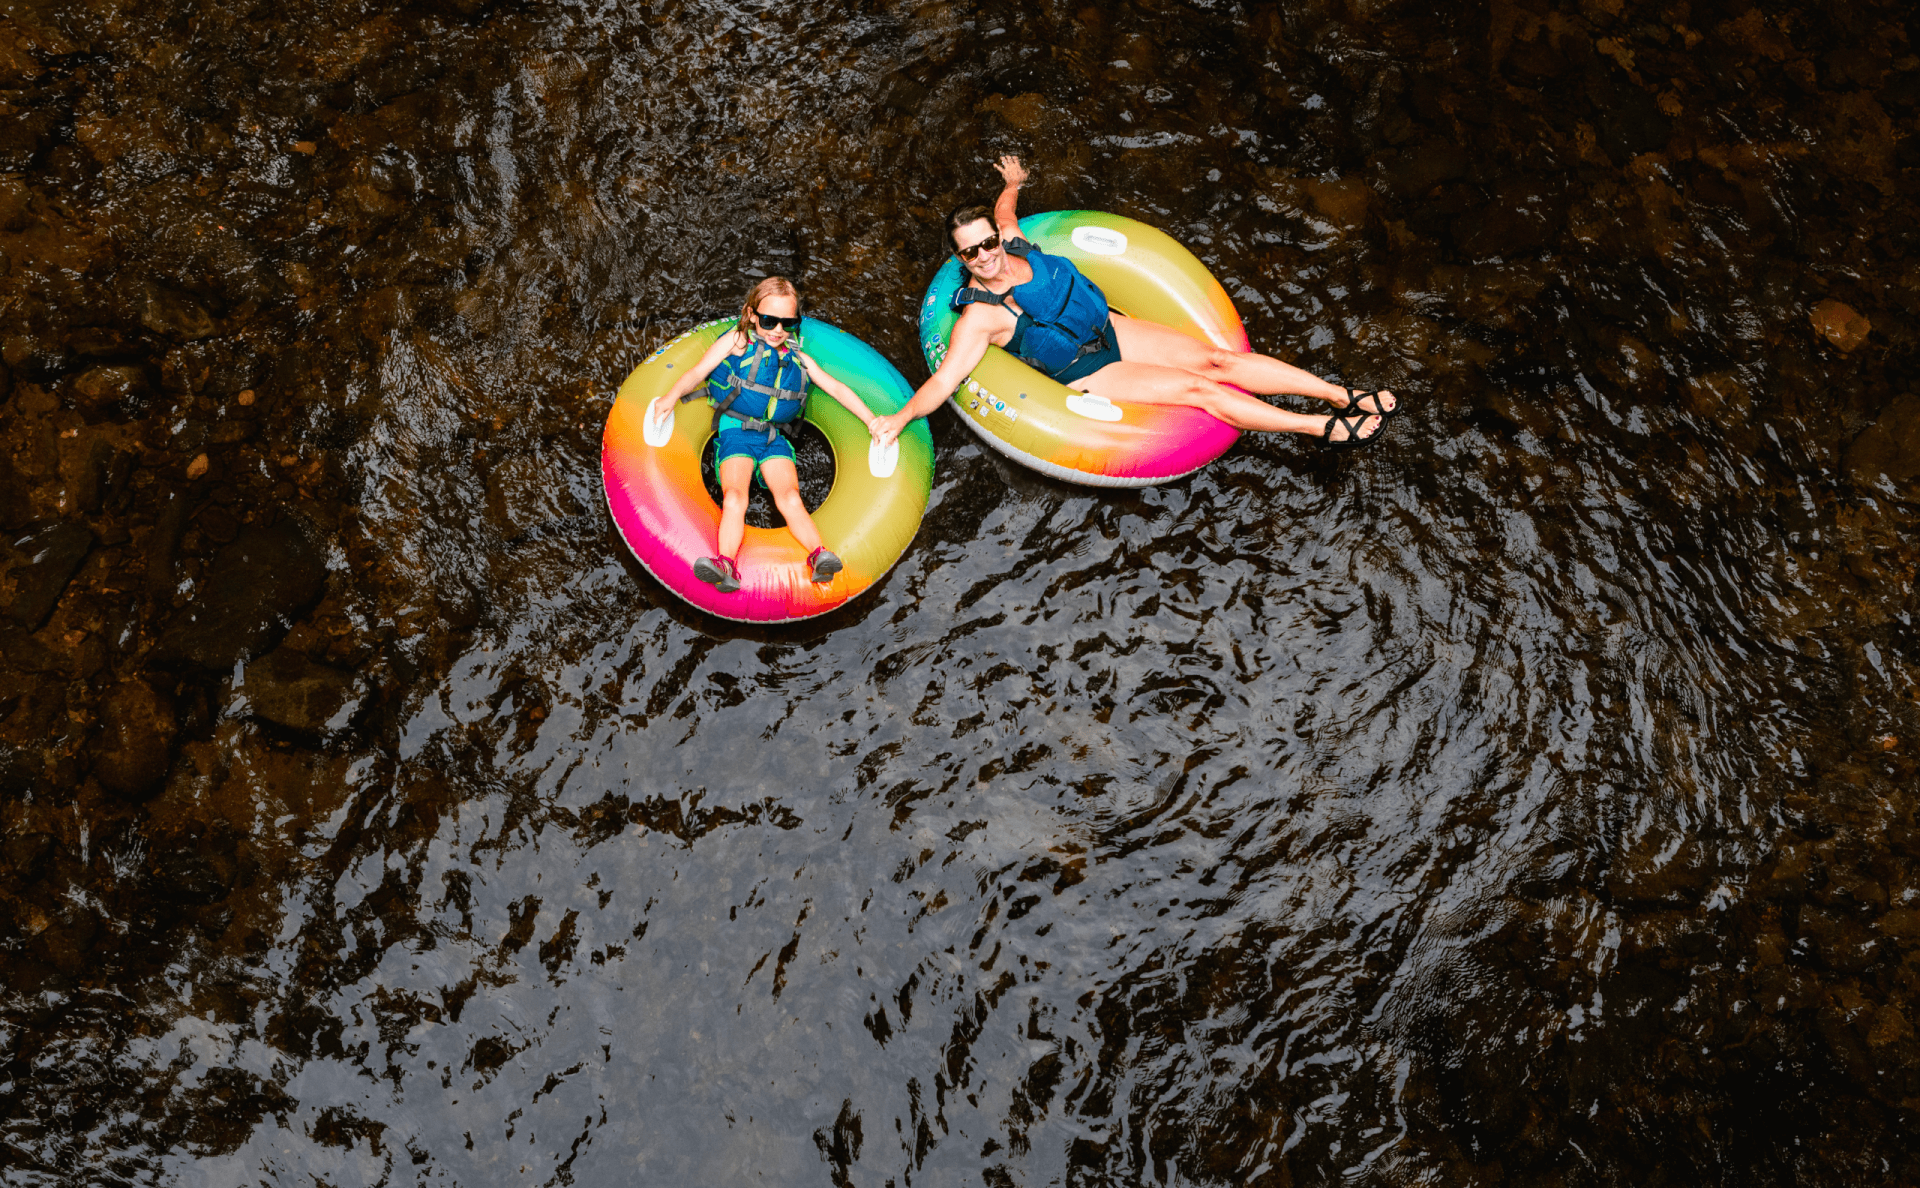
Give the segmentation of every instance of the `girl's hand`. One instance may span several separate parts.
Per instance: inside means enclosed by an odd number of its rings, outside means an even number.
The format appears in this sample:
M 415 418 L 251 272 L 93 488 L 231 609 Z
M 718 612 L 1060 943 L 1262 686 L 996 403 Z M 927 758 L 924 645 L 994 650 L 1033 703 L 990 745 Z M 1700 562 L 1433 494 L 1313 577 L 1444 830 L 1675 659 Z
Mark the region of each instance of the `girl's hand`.
M 868 429 L 873 440 L 883 447 L 891 443 L 897 438 L 911 418 L 903 411 L 894 414 L 878 415 L 869 422 Z
M 652 403 L 648 419 L 653 420 L 662 419 L 669 415 L 679 402 L 678 398 L 670 391 L 656 398 Z
M 995 166 L 1008 186 L 1017 187 L 1023 184 L 1029 176 L 1016 155 L 1007 154 L 1000 157 Z

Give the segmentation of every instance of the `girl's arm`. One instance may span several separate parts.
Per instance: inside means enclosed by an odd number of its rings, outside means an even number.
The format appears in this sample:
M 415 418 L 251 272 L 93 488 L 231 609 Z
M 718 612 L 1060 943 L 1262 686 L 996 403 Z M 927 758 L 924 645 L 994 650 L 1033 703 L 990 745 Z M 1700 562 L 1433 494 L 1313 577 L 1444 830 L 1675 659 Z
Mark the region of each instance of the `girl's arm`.
M 906 406 L 896 413 L 876 417 L 869 430 L 883 446 L 896 438 L 913 419 L 927 415 L 944 403 L 965 378 L 984 358 L 991 339 L 987 310 L 993 308 L 975 305 L 967 308 L 955 326 L 946 356 L 927 381 L 918 388 Z
M 1003 242 L 1021 236 L 1017 215 L 1017 201 L 1019 188 L 1029 176 L 1016 155 L 1003 155 L 995 165 L 1006 183 L 995 203 L 994 212 L 995 223 Z
M 680 400 L 706 381 L 721 360 L 745 346 L 740 342 L 741 332 L 737 328 L 720 336 L 691 368 L 684 372 L 668 391 L 653 401 L 650 415 L 655 418 L 663 417 L 678 404 Z
M 823 369 L 804 352 L 795 351 L 803 367 L 811 380 L 859 418 L 872 431 L 876 416 L 852 389 Z

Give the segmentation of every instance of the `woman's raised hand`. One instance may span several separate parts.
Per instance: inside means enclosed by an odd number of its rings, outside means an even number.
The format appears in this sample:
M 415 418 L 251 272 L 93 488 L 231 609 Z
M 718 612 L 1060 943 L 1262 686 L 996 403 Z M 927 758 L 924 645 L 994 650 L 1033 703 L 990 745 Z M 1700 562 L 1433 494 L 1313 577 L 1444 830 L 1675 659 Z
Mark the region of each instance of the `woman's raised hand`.
M 1027 180 L 1028 174 L 1017 156 L 1009 154 L 1000 157 L 995 165 L 1008 186 L 1020 186 Z

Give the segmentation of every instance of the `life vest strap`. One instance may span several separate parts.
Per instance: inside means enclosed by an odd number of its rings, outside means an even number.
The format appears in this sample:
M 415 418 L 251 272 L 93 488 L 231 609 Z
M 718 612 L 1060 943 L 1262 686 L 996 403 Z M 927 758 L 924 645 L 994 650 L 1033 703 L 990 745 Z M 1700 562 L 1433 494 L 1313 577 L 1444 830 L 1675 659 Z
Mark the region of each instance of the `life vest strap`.
M 967 285 L 958 290 L 953 300 L 953 304 L 958 307 L 976 303 L 987 304 L 1004 308 L 1011 293 L 997 293 L 972 285 Z
M 751 381 L 738 380 L 734 387 L 786 400 L 804 400 L 807 388 L 789 388 L 766 385 Z
M 728 414 L 738 420 L 740 429 L 750 432 L 766 431 L 766 444 L 772 444 L 777 436 L 790 436 L 790 427 L 795 421 L 782 422 L 751 418 L 741 418 L 734 414 Z
M 732 415 L 744 422 L 749 419 L 728 412 L 744 390 L 769 397 L 767 412 L 773 412 L 780 400 L 804 402 L 806 387 L 790 388 L 762 384 L 744 377 L 743 370 L 757 375 L 768 348 L 764 342 L 756 341 L 753 353 L 743 364 L 732 364 L 726 397 L 715 403 L 715 424 L 721 414 Z M 785 361 L 777 361 L 775 379 L 785 366 Z M 776 424 L 756 418 L 752 421 L 757 425 Z M 768 439 L 769 443 L 773 440 L 771 434 Z

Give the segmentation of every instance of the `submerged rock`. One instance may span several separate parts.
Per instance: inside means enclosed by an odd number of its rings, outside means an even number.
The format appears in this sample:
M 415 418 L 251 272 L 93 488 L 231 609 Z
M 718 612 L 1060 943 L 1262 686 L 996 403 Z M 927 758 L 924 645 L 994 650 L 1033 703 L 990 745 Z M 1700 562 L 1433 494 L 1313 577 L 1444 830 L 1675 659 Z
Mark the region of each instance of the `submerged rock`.
M 1920 497 L 1920 394 L 1906 393 L 1893 400 L 1874 424 L 1856 438 L 1846 455 L 1847 468 L 1854 482 L 1866 487 L 1891 491 L 1905 498 Z
M 217 554 L 197 597 L 167 627 L 155 647 L 154 660 L 165 665 L 191 664 L 218 671 L 230 669 L 236 661 L 259 655 L 278 642 L 295 619 L 318 601 L 325 587 L 326 567 L 320 551 L 293 521 L 283 520 L 271 527 L 249 526 Z
M 233 887 L 238 876 L 237 840 L 230 825 L 221 820 L 204 829 L 191 827 L 179 834 L 155 839 L 151 868 L 159 893 L 187 907 L 211 904 L 225 897 Z
M 210 314 L 196 302 L 186 295 L 170 291 L 150 282 L 138 282 L 127 295 L 127 299 L 141 324 L 155 333 L 185 342 L 208 337 L 214 333 L 216 325 Z
M 28 885 L 43 877 L 50 856 L 56 847 L 56 838 L 41 830 L 9 838 L 0 845 L 0 860 L 17 885 Z
M 86 371 L 74 380 L 70 390 L 77 405 L 87 411 L 100 412 L 140 393 L 146 388 L 145 374 L 140 368 L 128 366 L 99 366 Z
M 12 178 L 0 178 L 0 231 L 12 232 L 25 229 L 32 221 L 32 193 L 23 181 Z
M 157 600 L 166 598 L 173 589 L 176 567 L 176 554 L 188 518 L 189 504 L 183 495 L 176 494 L 162 508 L 145 545 L 146 591 L 148 597 Z
M 1828 299 L 1820 302 L 1811 309 L 1809 317 L 1815 331 L 1843 353 L 1850 352 L 1863 344 L 1871 331 L 1871 321 L 1851 307 L 1839 301 Z
M 344 726 L 357 709 L 365 691 L 355 674 L 313 661 L 289 647 L 280 648 L 246 667 L 242 689 L 254 716 L 303 733 L 319 733 Z
M 91 950 L 99 932 L 97 920 L 93 912 L 76 904 L 69 904 L 49 918 L 49 926 L 37 936 L 38 947 L 52 965 L 64 975 L 71 977 L 80 975 L 90 964 Z
M 489 513 L 510 532 L 527 533 L 546 523 L 581 514 L 582 507 L 562 479 L 564 473 L 553 460 L 531 453 L 517 453 L 496 464 L 488 475 L 487 495 Z
M 20 630 L 6 619 L 0 619 L 0 656 L 4 656 L 7 668 L 18 673 L 42 673 L 56 671 L 61 667 L 62 659 L 60 655 L 37 640 L 32 634 Z
M 34 531 L 6 543 L 0 562 L 5 568 L 0 580 L 0 607 L 27 631 L 36 630 L 51 613 L 63 591 L 94 543 L 94 533 L 82 523 L 60 523 Z
M 13 799 L 23 799 L 30 795 L 38 778 L 45 768 L 44 761 L 18 746 L 0 740 L 0 795 Z
M 94 773 L 104 787 L 123 796 L 138 797 L 157 788 L 166 776 L 179 726 L 171 700 L 142 681 L 130 681 L 115 689 L 102 708 L 102 729 L 92 742 Z
M 1394 193 L 1406 200 L 1424 194 L 1436 185 L 1465 175 L 1469 162 L 1468 154 L 1457 142 L 1444 139 L 1433 139 L 1399 149 L 1389 149 L 1378 155 L 1372 163 Z

